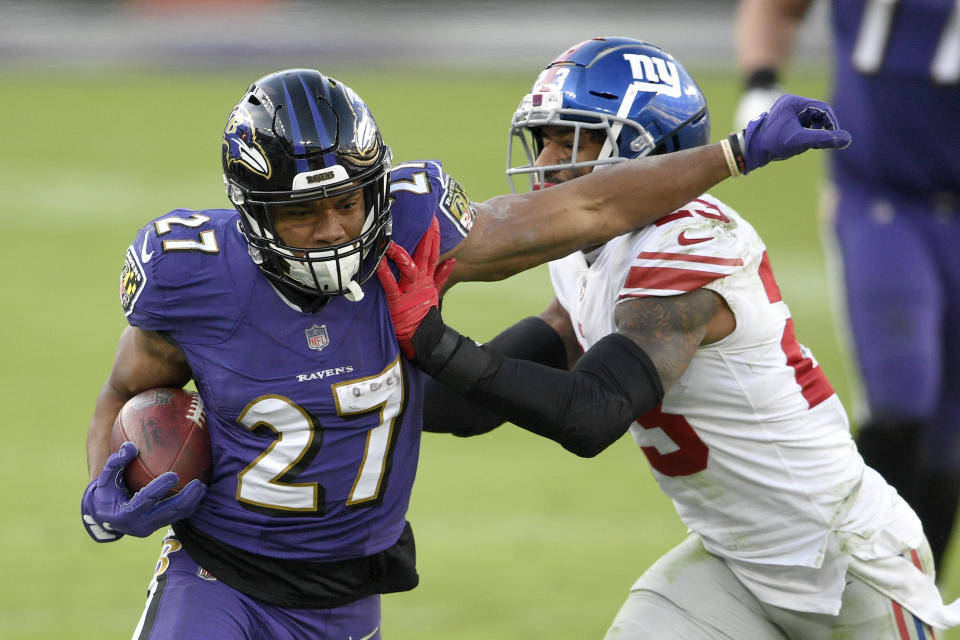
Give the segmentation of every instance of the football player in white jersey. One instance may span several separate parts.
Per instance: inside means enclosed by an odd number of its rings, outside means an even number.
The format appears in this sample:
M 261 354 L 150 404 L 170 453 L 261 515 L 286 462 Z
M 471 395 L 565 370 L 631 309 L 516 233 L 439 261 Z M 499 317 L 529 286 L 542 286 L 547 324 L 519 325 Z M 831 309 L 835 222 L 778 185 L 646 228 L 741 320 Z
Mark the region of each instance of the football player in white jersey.
M 430 387 L 426 402 L 426 428 L 471 436 L 509 420 L 582 456 L 594 456 L 629 431 L 691 534 L 639 577 L 608 632 L 607 638 L 823 639 L 841 637 L 868 640 L 932 637 L 932 629 L 960 624 L 960 602 L 946 607 L 936 586 L 929 547 L 917 516 L 877 472 L 865 466 L 851 437 L 845 410 L 811 353 L 797 341 L 790 313 L 780 294 L 764 244 L 750 224 L 718 199 L 704 195 L 654 223 L 549 264 L 556 297 L 540 318 L 527 318 L 482 347 L 443 325 L 437 306 L 436 257 L 419 250 L 414 259 L 394 246 L 387 253 L 401 272 L 398 284 L 383 262 L 378 274 L 387 289 L 398 337 L 409 358 L 445 385 Z M 674 58 L 657 47 L 624 37 L 585 41 L 561 55 L 542 72 L 514 116 L 512 130 L 529 152 L 529 164 L 507 170 L 511 179 L 527 174 L 534 189 L 561 183 L 630 157 L 671 152 L 704 144 L 710 139 L 707 106 L 698 86 Z M 832 119 L 832 111 L 813 109 L 810 118 Z
M 941 580 L 960 505 L 960 334 L 955 330 L 960 324 L 960 180 L 960 118 L 960 0 L 824 0 L 815 4 L 829 9 L 832 104 L 858 143 L 846 153 L 832 155 L 822 190 L 820 221 L 839 329 L 855 365 L 857 391 L 851 411 L 858 418 L 857 445 L 866 463 L 877 470 L 913 507 L 923 523 Z M 735 38 L 738 66 L 746 81 L 736 120 L 743 123 L 762 111 L 784 91 L 779 82 L 791 61 L 801 61 L 796 45 L 803 21 L 816 12 L 814 0 L 740 0 L 737 4 Z M 888 135 L 894 121 L 898 135 Z

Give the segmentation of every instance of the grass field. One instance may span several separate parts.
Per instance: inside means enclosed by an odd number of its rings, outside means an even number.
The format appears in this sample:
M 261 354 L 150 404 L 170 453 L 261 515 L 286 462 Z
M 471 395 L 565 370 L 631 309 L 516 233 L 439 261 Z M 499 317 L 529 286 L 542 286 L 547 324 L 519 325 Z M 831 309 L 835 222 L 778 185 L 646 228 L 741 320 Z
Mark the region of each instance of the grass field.
M 2 393 L 7 436 L 0 450 L 0 482 L 4 525 L 0 531 L 0 639 L 127 638 L 137 622 L 160 538 L 96 545 L 86 537 L 79 522 L 79 500 L 87 479 L 84 448 L 86 426 L 124 321 L 117 299 L 117 279 L 124 249 L 143 222 L 172 208 L 224 206 L 219 163 L 220 134 L 227 115 L 247 84 L 267 68 L 238 75 L 3 73 L 6 152 L 0 155 L 5 245 L 2 254 Z M 391 639 L 600 638 L 633 581 L 655 558 L 679 541 L 684 532 L 668 500 L 658 492 L 643 457 L 627 437 L 593 460 L 581 460 L 520 430 L 505 428 L 472 441 L 429 435 L 424 438 L 421 468 L 410 515 L 418 537 L 421 586 L 412 592 L 384 597 L 384 636 Z M 368 100 L 397 159 L 441 158 L 475 200 L 486 199 L 506 189 L 502 171 L 509 115 L 535 73 L 532 68 L 519 75 L 411 70 L 386 74 L 332 69 Z M 819 152 L 765 169 L 712 191 L 746 215 L 765 237 L 782 290 L 793 312 L 801 341 L 812 348 L 848 407 L 853 395 L 848 363 L 834 330 L 816 218 L 817 190 L 825 156 Z M 472 337 L 484 340 L 515 319 L 540 311 L 551 296 L 543 268 L 498 284 L 462 284 L 447 297 L 446 319 Z M 715 140 L 727 132 L 737 88 L 733 78 L 707 73 L 699 76 L 712 107 Z M 793 92 L 824 95 L 823 77 L 789 78 Z M 960 595 L 960 558 L 947 568 L 944 589 L 949 599 Z

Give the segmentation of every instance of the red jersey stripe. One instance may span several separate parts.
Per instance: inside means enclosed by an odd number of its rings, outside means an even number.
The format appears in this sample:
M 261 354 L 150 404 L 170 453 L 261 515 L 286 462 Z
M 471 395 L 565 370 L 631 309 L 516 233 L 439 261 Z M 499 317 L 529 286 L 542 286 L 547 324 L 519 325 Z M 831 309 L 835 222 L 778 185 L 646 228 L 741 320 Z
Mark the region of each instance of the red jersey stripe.
M 771 264 L 767 252 L 764 251 L 758 273 L 766 293 L 769 302 L 774 303 L 778 302 L 782 300 L 782 296 L 773 274 Z
M 689 291 L 699 288 L 716 279 L 723 277 L 728 274 L 711 271 L 706 271 L 661 267 L 640 267 L 634 266 L 630 270 L 623 288 L 628 289 L 635 288 Z
M 923 572 L 923 567 L 918 553 L 916 549 L 911 549 L 910 552 L 912 561 L 915 566 Z
M 668 223 L 678 219 L 688 217 L 692 217 L 693 215 L 690 211 L 686 210 L 678 210 L 659 219 L 654 222 L 655 226 L 661 226 Z
M 787 364 L 795 370 L 795 378 L 810 408 L 814 407 L 833 395 L 834 391 L 822 370 L 811 358 L 805 357 L 795 335 L 795 328 L 792 318 L 787 318 L 781 343 L 781 347 L 787 357 Z
M 912 640 L 909 633 L 904 617 L 902 607 L 895 601 L 891 601 L 895 619 L 901 640 Z
M 726 266 L 743 266 L 742 260 L 738 258 L 722 258 L 681 253 L 661 252 L 653 252 L 643 251 L 636 258 L 641 259 L 670 260 L 693 262 Z
M 915 615 L 914 618 L 920 640 L 924 640 L 924 635 L 929 634 L 931 640 L 936 640 L 936 634 L 934 628 L 920 620 Z M 916 549 L 911 549 L 910 552 L 911 560 L 916 567 L 922 571 L 924 570 L 920 557 Z
M 726 223 L 730 222 L 729 217 L 724 214 L 718 206 L 710 202 L 700 199 L 695 199 L 694 201 L 704 206 L 713 211 L 713 213 L 701 210 L 696 211 L 698 214 L 709 218 L 721 220 L 721 221 Z

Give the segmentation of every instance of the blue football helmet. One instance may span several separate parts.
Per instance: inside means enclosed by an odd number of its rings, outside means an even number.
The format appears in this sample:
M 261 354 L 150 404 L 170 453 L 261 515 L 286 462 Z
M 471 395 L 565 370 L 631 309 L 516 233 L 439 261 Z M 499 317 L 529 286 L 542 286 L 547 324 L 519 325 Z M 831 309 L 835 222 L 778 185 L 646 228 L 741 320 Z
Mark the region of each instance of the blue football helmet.
M 564 52 L 542 71 L 514 114 L 508 144 L 507 175 L 511 188 L 515 192 L 514 175 L 528 175 L 531 190 L 546 185 L 546 173 L 588 167 L 598 168 L 637 157 L 671 152 L 708 143 L 710 134 L 709 116 L 705 98 L 697 84 L 674 57 L 652 44 L 630 38 L 610 37 L 587 40 Z M 533 166 L 543 147 L 538 128 L 557 125 L 573 127 L 574 146 L 570 163 L 539 167 Z M 582 130 L 601 131 L 605 138 L 598 159 L 582 159 L 577 157 Z M 522 149 L 526 163 L 513 167 L 515 141 Z
M 371 277 L 390 240 L 392 228 L 390 212 L 389 179 L 392 157 L 366 104 L 347 85 L 310 69 L 289 69 L 267 75 L 253 83 L 230 114 L 222 139 L 222 162 L 227 196 L 240 212 L 241 226 L 254 262 L 274 282 L 310 298 L 345 294 L 349 300 L 359 300 L 363 294 L 360 285 Z M 279 205 L 333 197 L 362 189 L 367 211 L 360 236 L 343 243 L 321 249 L 286 246 L 274 230 L 270 209 Z

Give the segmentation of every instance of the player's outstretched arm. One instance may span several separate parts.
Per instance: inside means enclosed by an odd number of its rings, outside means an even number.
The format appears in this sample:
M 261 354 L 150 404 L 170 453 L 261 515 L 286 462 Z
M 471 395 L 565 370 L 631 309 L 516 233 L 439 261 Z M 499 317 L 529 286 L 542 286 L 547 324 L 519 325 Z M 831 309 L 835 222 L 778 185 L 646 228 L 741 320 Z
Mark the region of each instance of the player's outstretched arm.
M 109 442 L 113 423 L 124 403 L 139 392 L 155 387 L 184 385 L 193 376 L 180 350 L 157 334 L 129 326 L 121 336 L 112 370 L 98 397 L 87 435 L 88 468 L 91 479 L 83 495 L 81 506 L 83 523 L 89 535 L 98 542 L 108 542 L 118 539 L 125 533 L 141 537 L 190 513 L 203 497 L 206 487 L 198 482 L 189 485 L 173 498 L 165 499 L 166 494 L 177 481 L 176 474 L 163 474 L 130 498 L 123 482 L 123 470 L 137 455 L 136 447 L 130 443 L 111 455 Z
M 456 257 L 457 262 L 447 286 L 459 281 L 476 280 L 498 280 L 588 246 L 604 242 L 623 233 L 651 223 L 690 201 L 726 178 L 749 172 L 773 160 L 786 159 L 812 148 L 844 148 L 850 141 L 849 133 L 838 128 L 830 106 L 817 100 L 787 94 L 764 117 L 754 121 L 744 130 L 719 143 L 673 153 L 630 160 L 550 188 L 525 194 L 499 196 L 479 205 L 477 220 L 468 237 L 443 258 Z

